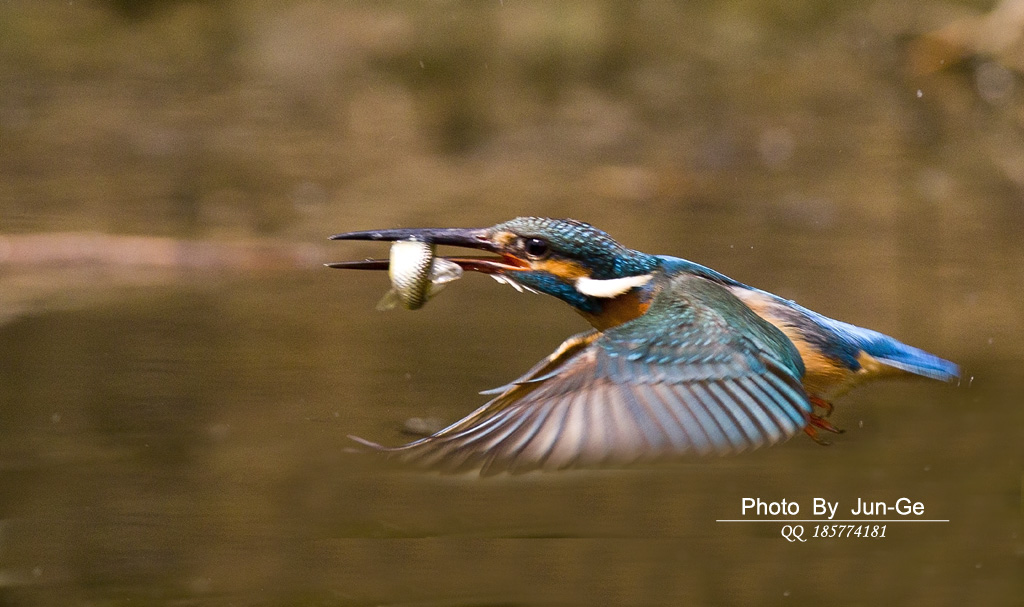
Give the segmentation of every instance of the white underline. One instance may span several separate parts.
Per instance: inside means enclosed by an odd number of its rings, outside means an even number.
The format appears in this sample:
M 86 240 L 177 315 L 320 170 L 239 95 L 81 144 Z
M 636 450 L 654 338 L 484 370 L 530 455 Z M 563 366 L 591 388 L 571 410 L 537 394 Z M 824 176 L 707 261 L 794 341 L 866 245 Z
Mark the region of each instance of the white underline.
M 879 523 L 902 522 L 950 522 L 950 519 L 854 519 L 840 520 L 818 519 L 780 519 L 776 520 L 768 519 L 719 519 L 714 522 L 756 522 L 779 523 L 808 523 L 812 522 L 819 523 Z

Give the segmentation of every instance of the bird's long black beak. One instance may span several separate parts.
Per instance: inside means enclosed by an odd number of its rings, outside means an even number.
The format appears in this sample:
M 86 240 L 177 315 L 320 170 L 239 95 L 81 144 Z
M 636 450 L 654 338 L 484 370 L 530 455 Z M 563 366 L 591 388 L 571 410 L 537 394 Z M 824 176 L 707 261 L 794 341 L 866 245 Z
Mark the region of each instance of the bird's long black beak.
M 441 245 L 457 246 L 501 254 L 500 248 L 490 240 L 488 228 L 398 228 L 396 229 L 370 230 L 342 233 L 331 236 L 330 240 L 357 240 L 390 242 L 414 239 Z M 465 270 L 494 274 L 523 268 L 512 256 L 503 255 L 499 257 L 443 257 L 457 264 Z M 360 261 L 347 261 L 324 264 L 328 267 L 340 269 L 388 270 L 389 261 L 385 259 L 367 259 Z
M 331 240 L 401 241 L 399 240 L 417 239 L 436 244 L 458 246 L 496 252 L 498 252 L 488 237 L 488 230 L 481 228 L 399 228 L 393 229 L 360 231 L 337 234 L 330 237 Z

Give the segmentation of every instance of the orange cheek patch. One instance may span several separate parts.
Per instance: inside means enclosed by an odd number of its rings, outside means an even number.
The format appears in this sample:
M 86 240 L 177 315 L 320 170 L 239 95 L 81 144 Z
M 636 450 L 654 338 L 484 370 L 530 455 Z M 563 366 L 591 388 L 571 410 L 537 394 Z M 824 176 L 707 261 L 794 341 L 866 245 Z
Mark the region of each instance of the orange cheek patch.
M 582 266 L 574 262 L 566 260 L 561 260 L 550 259 L 531 263 L 533 269 L 539 271 L 547 272 L 556 276 L 568 282 L 572 282 L 579 278 L 589 276 L 589 271 Z

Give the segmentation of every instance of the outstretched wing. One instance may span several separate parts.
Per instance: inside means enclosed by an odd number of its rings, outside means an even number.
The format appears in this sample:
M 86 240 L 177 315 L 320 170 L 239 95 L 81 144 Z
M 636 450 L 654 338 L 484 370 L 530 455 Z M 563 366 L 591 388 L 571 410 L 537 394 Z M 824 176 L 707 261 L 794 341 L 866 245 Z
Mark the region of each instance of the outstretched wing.
M 590 332 L 570 338 L 558 350 L 469 416 L 429 437 L 387 451 L 404 460 L 447 470 L 479 469 L 483 474 L 626 463 L 683 454 L 734 453 L 786 440 L 805 426 L 811 407 L 801 385 L 802 363 L 790 340 L 719 285 L 693 275 L 674 278 L 657 295 L 645 315 L 602 333 Z

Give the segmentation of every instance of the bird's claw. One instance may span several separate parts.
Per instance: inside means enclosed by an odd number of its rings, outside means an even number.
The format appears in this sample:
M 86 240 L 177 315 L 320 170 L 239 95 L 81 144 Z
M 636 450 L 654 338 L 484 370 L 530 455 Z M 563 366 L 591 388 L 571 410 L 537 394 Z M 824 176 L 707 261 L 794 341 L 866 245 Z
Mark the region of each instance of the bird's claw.
M 819 397 L 814 396 L 810 396 L 809 401 L 813 406 L 821 408 L 825 410 L 824 417 L 830 417 L 833 412 L 834 408 L 833 404 Z
M 808 414 L 808 424 L 804 428 L 805 433 L 816 442 L 824 447 L 832 444 L 831 442 L 818 435 L 818 428 L 826 431 L 838 434 L 844 433 L 846 431 L 837 428 L 824 418 L 813 414 Z

